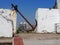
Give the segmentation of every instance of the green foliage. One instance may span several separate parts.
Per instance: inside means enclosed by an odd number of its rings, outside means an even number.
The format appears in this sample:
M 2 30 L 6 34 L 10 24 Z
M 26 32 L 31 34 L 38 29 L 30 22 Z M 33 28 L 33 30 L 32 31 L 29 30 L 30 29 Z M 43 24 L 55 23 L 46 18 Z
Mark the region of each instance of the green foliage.
M 22 31 L 20 27 L 17 29 L 17 33 L 16 31 L 17 34 L 21 32 Z

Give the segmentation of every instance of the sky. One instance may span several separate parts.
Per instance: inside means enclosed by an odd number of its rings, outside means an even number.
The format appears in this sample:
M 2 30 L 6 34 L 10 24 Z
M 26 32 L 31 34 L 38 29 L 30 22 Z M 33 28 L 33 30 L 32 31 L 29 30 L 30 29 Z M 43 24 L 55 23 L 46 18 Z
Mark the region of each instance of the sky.
M 2 8 L 13 9 L 11 7 L 11 3 L 18 5 L 18 8 L 21 13 L 28 19 L 30 23 L 34 23 L 35 22 L 35 18 L 36 10 L 39 8 L 51 8 L 55 5 L 55 1 L 57 0 L 0 0 L 0 8 Z M 17 23 L 20 23 L 21 21 L 25 21 L 24 20 L 18 13 L 17 16 Z

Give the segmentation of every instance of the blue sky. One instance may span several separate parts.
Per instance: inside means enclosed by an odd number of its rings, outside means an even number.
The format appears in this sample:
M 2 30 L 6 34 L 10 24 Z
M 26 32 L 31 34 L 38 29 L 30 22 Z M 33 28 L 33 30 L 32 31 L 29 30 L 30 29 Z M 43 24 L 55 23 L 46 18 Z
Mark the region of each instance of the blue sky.
M 32 23 L 34 23 L 35 15 L 37 9 L 40 8 L 52 8 L 54 5 L 56 0 L 0 0 L 0 8 L 6 8 L 11 9 L 11 3 L 17 4 L 18 6 L 18 8 L 25 17 Z M 20 17 L 22 16 L 20 16 L 18 14 L 17 18 L 18 16 L 17 21 L 18 22 L 19 22 L 24 19 Z

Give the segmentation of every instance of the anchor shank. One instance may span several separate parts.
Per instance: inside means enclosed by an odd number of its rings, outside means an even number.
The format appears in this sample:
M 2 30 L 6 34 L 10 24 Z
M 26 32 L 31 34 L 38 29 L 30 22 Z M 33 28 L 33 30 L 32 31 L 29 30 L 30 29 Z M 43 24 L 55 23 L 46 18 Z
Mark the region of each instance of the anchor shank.
M 33 27 L 30 23 L 23 15 L 20 11 L 17 11 L 24 19 L 31 27 L 33 30 Z

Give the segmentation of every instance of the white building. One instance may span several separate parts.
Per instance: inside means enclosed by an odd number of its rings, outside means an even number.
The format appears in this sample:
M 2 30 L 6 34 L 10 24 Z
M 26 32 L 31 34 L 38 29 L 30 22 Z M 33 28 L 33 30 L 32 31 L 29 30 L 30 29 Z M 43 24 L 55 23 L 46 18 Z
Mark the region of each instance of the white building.
M 13 33 L 12 35 L 13 31 L 15 32 L 16 30 L 16 12 L 9 9 L 0 9 L 0 37 L 12 37 Z
M 19 26 L 21 29 L 25 31 L 26 30 L 32 29 L 31 28 L 27 22 L 20 22 Z
M 57 6 L 59 10 L 60 8 L 60 0 L 57 0 Z
M 55 31 L 60 32 L 60 29 L 57 30 L 56 28 L 56 24 L 60 25 L 60 18 L 59 9 L 51 9 L 51 10 L 47 8 L 38 8 L 38 10 L 36 12 L 37 26 L 36 32 L 41 33 L 48 33 L 46 32 L 51 33 L 55 33 L 57 32 Z

